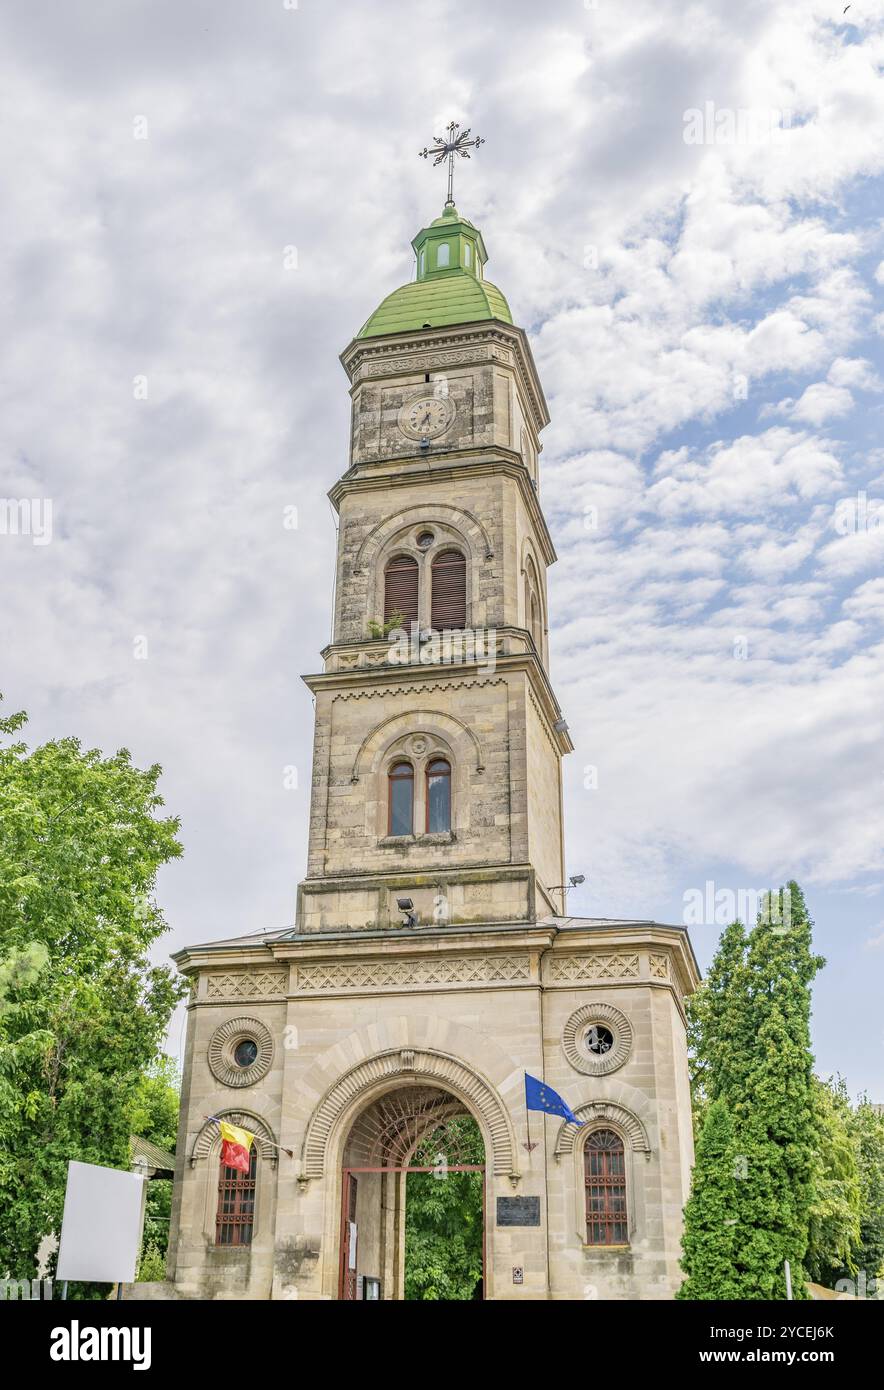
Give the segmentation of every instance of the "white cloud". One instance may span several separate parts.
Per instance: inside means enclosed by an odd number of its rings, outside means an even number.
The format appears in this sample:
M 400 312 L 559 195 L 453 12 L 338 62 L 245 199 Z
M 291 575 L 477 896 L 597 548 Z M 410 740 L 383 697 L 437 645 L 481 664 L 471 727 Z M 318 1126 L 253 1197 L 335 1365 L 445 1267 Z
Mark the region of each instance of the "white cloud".
M 833 492 L 842 474 L 840 463 L 828 447 L 811 436 L 781 428 L 772 428 L 757 436 L 744 435 L 727 445 L 720 442 L 710 447 L 701 458 L 684 452 L 661 454 L 654 470 L 659 479 L 648 491 L 648 501 L 665 516 L 672 517 L 695 511 L 748 515 Z
M 844 387 L 824 382 L 817 382 L 808 386 L 797 401 L 785 400 L 780 402 L 776 410 L 792 419 L 819 427 L 823 425 L 827 420 L 846 415 L 852 410 L 854 402 L 851 392 Z
M 860 585 L 843 602 L 842 607 L 846 614 L 861 621 L 879 622 L 884 627 L 884 578 L 876 578 Z

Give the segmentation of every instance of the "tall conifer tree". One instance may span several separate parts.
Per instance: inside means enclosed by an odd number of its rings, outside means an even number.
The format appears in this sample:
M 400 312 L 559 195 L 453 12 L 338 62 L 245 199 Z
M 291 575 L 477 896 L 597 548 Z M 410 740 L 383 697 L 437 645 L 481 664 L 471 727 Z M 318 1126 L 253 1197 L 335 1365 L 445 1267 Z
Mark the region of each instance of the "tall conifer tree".
M 682 1265 L 687 1276 L 681 1298 L 775 1299 L 785 1297 L 784 1260 L 791 1262 L 794 1297 L 806 1297 L 802 1264 L 807 1249 L 816 1130 L 809 1028 L 812 980 L 823 963 L 811 950 L 812 926 L 800 888 L 793 881 L 783 893 L 769 897 L 748 937 L 738 922 L 726 929 L 707 980 L 692 1007 L 692 1040 L 696 1053 L 695 1073 L 703 1100 L 711 1102 L 700 1133 L 691 1200 L 686 1207 Z M 707 1194 L 717 1186 L 732 1201 L 732 1212 L 716 1230 Z M 728 1148 L 722 1149 L 721 1107 L 725 1107 L 732 1127 Z M 725 1278 L 718 1252 L 733 1263 L 732 1273 Z M 724 1170 L 729 1154 L 733 1159 L 730 1178 Z

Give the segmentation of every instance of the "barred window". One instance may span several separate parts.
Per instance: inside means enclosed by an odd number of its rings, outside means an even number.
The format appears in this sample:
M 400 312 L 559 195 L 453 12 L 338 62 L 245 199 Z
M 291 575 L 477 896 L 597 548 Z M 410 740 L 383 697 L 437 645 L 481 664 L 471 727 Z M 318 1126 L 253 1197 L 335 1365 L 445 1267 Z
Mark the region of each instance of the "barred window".
M 218 1205 L 216 1220 L 216 1246 L 249 1246 L 252 1241 L 256 1190 L 257 1146 L 253 1141 L 250 1154 L 249 1174 L 225 1165 L 220 1165 Z
M 625 1156 L 623 1142 L 613 1130 L 602 1129 L 594 1132 L 587 1138 L 584 1150 L 587 1244 L 597 1246 L 627 1245 L 628 1239 Z

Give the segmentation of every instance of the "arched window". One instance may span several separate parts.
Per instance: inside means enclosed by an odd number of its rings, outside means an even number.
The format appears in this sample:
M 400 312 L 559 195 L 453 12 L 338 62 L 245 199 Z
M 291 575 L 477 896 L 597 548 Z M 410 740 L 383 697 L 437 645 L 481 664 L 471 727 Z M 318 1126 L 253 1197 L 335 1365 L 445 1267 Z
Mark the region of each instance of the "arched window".
M 470 267 L 472 255 L 471 252 L 471 245 L 468 241 L 464 241 L 464 263 L 466 267 Z
M 586 1141 L 584 1150 L 587 1244 L 598 1246 L 627 1245 L 628 1241 L 625 1158 L 623 1142 L 613 1130 L 601 1129 L 590 1134 Z
M 414 772 L 410 762 L 396 762 L 388 773 L 388 834 L 393 835 L 411 835 L 413 830 Z
M 529 602 L 530 610 L 529 617 L 531 634 L 538 653 L 542 653 L 542 627 L 540 619 L 539 606 L 536 594 L 531 591 Z
M 422 277 L 425 273 L 426 257 L 426 252 L 423 248 L 420 253 L 419 273 Z
M 426 828 L 428 832 L 446 832 L 451 830 L 451 766 L 445 759 L 434 759 L 428 765 L 426 771 Z
M 395 613 L 401 613 L 407 622 L 418 621 L 419 574 L 417 561 L 410 556 L 397 556 L 387 564 L 385 571 L 384 608 L 384 621 L 387 622 Z
M 252 1242 L 256 1191 L 257 1145 L 253 1142 L 251 1147 L 249 1173 L 222 1164 L 219 1171 L 218 1202 L 216 1221 L 216 1246 L 248 1246 Z
M 433 560 L 432 571 L 431 627 L 437 630 L 466 628 L 466 562 L 463 554 L 454 550 L 445 550 Z
M 525 572 L 525 601 L 526 621 L 538 654 L 542 657 L 543 651 L 543 630 L 542 611 L 539 595 L 539 583 L 536 569 L 532 560 L 528 556 Z
M 448 243 L 440 243 L 437 249 L 437 257 L 436 261 L 437 269 L 447 268 L 450 264 L 450 247 Z

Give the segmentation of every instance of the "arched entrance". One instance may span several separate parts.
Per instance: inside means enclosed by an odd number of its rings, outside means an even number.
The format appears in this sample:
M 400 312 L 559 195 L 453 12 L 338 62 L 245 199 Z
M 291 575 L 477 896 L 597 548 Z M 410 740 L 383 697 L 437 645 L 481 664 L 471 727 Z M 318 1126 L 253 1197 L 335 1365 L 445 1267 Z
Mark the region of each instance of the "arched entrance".
M 356 1115 L 345 1141 L 343 1156 L 338 1298 L 345 1300 L 427 1298 L 464 1300 L 483 1296 L 485 1251 L 485 1150 L 479 1126 L 465 1103 L 451 1092 L 430 1084 L 404 1084 L 381 1094 Z

